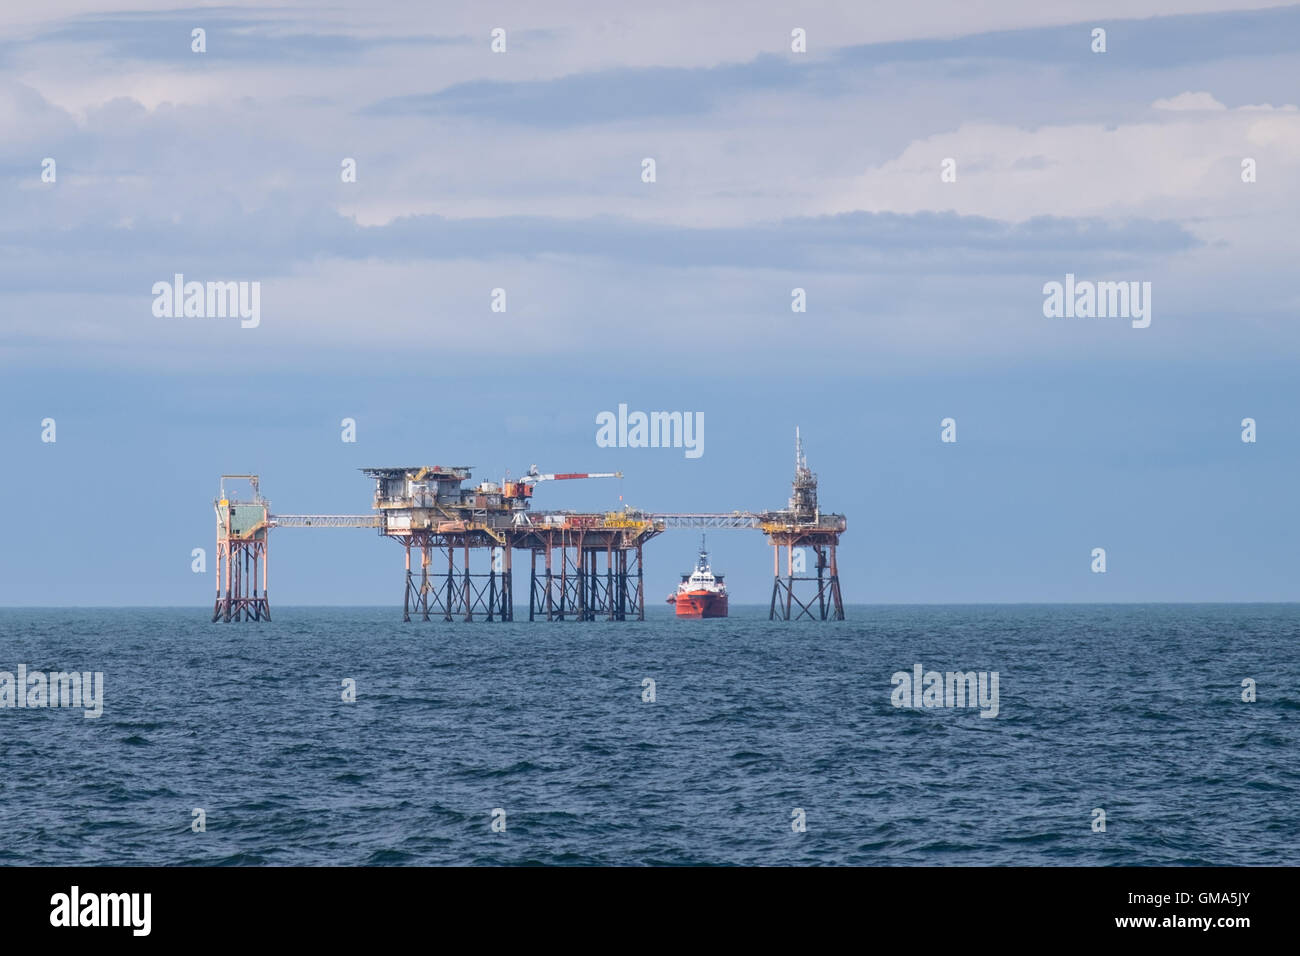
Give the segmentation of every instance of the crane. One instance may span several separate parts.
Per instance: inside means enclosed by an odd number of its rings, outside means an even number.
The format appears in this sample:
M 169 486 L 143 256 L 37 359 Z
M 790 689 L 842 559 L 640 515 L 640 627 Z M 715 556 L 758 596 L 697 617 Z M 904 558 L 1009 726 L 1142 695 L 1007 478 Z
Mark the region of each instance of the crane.
M 530 466 L 528 472 L 518 480 L 504 479 L 502 487 L 503 497 L 514 513 L 513 521 L 517 526 L 528 523 L 525 512 L 536 485 L 544 481 L 595 478 L 623 478 L 622 472 L 606 473 L 541 473 L 535 464 Z
M 539 472 L 537 465 L 532 464 L 526 475 L 519 479 L 521 483 L 531 486 L 541 481 L 596 478 L 622 478 L 624 474 L 620 472 L 608 473 L 567 473 L 557 474 L 553 473 L 543 474 Z

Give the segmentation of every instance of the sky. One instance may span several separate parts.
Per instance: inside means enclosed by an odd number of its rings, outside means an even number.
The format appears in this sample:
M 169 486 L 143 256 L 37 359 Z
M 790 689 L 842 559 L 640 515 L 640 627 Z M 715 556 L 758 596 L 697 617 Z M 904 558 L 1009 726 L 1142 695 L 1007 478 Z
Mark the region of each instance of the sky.
M 1300 462 L 1296 234 L 1300 179 L 1300 8 L 1214 0 L 872 4 L 690 3 L 623 4 L 229 3 L 202 7 L 57 1 L 0 8 L 0 605 L 205 605 L 213 600 L 214 499 L 222 472 L 257 472 L 276 513 L 365 513 L 372 500 L 361 466 L 467 463 L 479 479 L 541 471 L 623 471 L 624 479 L 542 485 L 535 506 L 600 510 L 628 503 L 652 511 L 734 511 L 784 506 L 799 426 L 825 508 L 848 516 L 839 562 L 846 603 L 1296 600 Z M 394 604 L 402 599 L 402 549 L 368 530 L 282 529 L 273 533 L 271 604 Z M 705 449 L 599 447 L 596 416 L 619 407 L 702 414 Z M 1149 283 L 1150 320 L 1044 315 L 1045 284 L 1078 280 Z M 259 319 L 158 315 L 154 284 L 186 281 L 259 283 Z M 771 552 L 757 531 L 715 531 L 708 543 L 737 603 L 767 602 Z M 697 534 L 674 530 L 647 545 L 648 596 L 658 604 L 693 561 Z M 208 573 L 192 572 L 192 549 L 207 550 Z M 356 421 L 356 442 L 341 441 L 343 418 Z

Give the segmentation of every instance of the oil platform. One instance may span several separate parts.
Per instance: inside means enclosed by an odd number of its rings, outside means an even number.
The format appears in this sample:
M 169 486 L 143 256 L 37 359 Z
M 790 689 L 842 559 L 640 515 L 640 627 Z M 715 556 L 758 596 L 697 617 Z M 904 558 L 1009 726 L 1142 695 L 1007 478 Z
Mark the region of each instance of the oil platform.
M 274 528 L 374 528 L 403 547 L 405 554 L 403 620 L 514 620 L 513 552 L 529 552 L 528 620 L 645 620 L 644 544 L 669 528 L 751 528 L 761 530 L 774 550 L 770 620 L 844 619 L 835 549 L 847 523 L 843 514 L 822 514 L 817 501 L 817 476 L 809 470 L 796 428 L 795 473 L 787 508 L 763 512 L 697 513 L 651 513 L 630 507 L 608 512 L 534 511 L 529 507 L 537 485 L 545 481 L 621 477 L 621 473 L 542 474 L 535 465 L 521 478 L 473 483 L 469 466 L 366 467 L 360 470 L 375 482 L 372 514 L 272 514 L 255 475 L 223 475 L 215 507 L 217 522 L 217 592 L 212 621 L 270 621 L 267 578 L 270 531 Z M 227 480 L 248 481 L 252 498 L 235 501 L 225 490 Z M 471 570 L 472 555 L 484 555 L 483 570 Z M 807 567 L 805 548 L 815 555 L 815 567 Z M 786 549 L 784 576 L 780 558 Z
M 537 483 L 550 480 L 621 477 L 621 473 L 540 474 L 534 465 L 524 478 L 465 486 L 472 476 L 468 467 L 423 466 L 361 469 L 376 482 L 374 501 L 380 533 L 402 543 L 406 554 L 404 618 L 438 616 L 445 619 L 513 620 L 513 551 L 530 551 L 529 620 L 578 620 L 644 618 L 643 544 L 665 528 L 637 509 L 590 514 L 566 512 L 533 513 L 528 506 Z M 489 570 L 475 573 L 469 570 L 472 552 L 489 551 Z M 418 555 L 418 572 L 411 560 Z
M 840 534 L 846 530 L 846 518 L 840 514 L 821 514 L 818 503 L 816 475 L 809 470 L 799 433 L 796 428 L 795 474 L 787 510 L 762 513 L 758 525 L 773 546 L 774 578 L 768 618 L 787 620 L 813 616 L 813 601 L 817 607 L 817 618 L 843 620 L 844 616 L 836 553 Z M 807 573 L 806 562 L 796 562 L 797 549 L 810 548 L 815 557 L 815 574 Z M 804 600 L 795 595 L 797 581 L 815 584 L 815 591 Z M 783 546 L 786 550 L 786 578 L 781 577 L 780 552 Z M 797 564 L 805 565 L 800 576 L 796 576 Z M 797 615 L 792 612 L 796 604 L 799 608 Z

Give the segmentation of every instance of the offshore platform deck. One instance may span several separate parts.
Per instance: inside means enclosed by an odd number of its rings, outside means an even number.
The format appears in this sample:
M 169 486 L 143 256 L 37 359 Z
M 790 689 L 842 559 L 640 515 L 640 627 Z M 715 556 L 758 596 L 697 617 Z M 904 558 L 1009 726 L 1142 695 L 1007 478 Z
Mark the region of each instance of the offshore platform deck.
M 528 620 L 645 620 L 644 544 L 669 528 L 753 528 L 761 531 L 774 549 L 770 620 L 844 620 L 836 551 L 847 521 L 842 514 L 822 514 L 817 499 L 817 477 L 808 468 L 796 429 L 796 468 L 788 507 L 776 511 L 715 513 L 651 513 L 630 507 L 610 512 L 534 511 L 529 507 L 537 485 L 545 481 L 621 477 L 621 473 L 541 474 L 534 465 L 522 478 L 474 483 L 467 466 L 407 466 L 362 468 L 375 484 L 371 514 L 275 515 L 261 494 L 258 475 L 224 475 L 215 508 L 217 521 L 217 592 L 212 621 L 270 621 L 267 581 L 270 533 L 273 528 L 372 528 L 403 546 L 405 554 L 403 620 L 514 620 L 513 552 L 529 551 Z M 246 480 L 253 491 L 249 500 L 235 500 L 226 493 L 228 480 Z M 473 554 L 487 557 L 482 570 L 471 570 Z M 812 550 L 816 562 L 810 570 L 802 549 Z M 782 575 L 781 548 L 787 549 Z

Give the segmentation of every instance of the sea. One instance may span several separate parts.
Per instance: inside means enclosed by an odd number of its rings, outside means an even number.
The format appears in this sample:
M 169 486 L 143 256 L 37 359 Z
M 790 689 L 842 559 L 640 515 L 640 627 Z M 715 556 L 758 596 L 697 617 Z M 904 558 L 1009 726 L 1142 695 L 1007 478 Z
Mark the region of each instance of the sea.
M 0 672 L 83 672 L 103 674 L 100 717 L 82 707 L 0 706 L 0 865 L 372 865 L 1298 865 L 1300 857 L 1300 605 L 1131 605 L 849 606 L 844 621 L 771 622 L 766 607 L 734 606 L 727 620 L 677 620 L 665 606 L 648 608 L 645 622 L 410 622 L 395 607 L 273 607 L 271 622 L 213 624 L 206 608 L 0 609 Z M 984 705 L 946 697 L 947 673 L 984 675 Z M 903 688 L 919 669 L 945 683 L 930 700 Z

